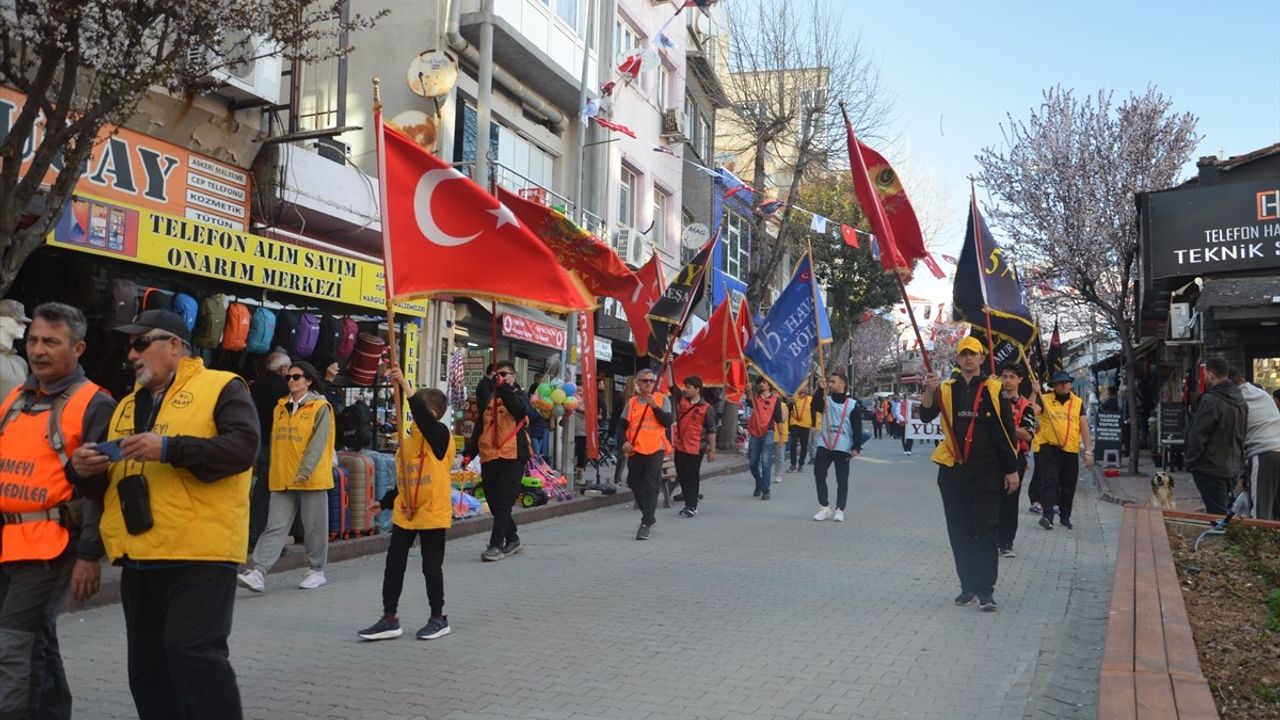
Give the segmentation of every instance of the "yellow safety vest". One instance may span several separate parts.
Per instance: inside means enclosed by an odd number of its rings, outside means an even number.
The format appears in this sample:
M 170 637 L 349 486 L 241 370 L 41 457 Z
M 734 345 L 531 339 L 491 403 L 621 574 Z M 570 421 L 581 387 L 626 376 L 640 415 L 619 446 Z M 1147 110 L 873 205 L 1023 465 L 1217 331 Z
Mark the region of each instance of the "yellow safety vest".
M 252 468 L 207 484 L 186 470 L 161 462 L 120 461 L 111 464 L 100 529 L 108 555 L 113 561 L 125 557 L 135 560 L 181 560 L 245 562 L 248 536 L 248 499 Z M 152 430 L 160 435 L 210 438 L 218 435 L 213 413 L 219 396 L 229 382 L 244 382 L 232 373 L 206 369 L 199 358 L 183 358 L 163 400 Z M 128 534 L 121 511 L 117 486 L 124 477 L 138 473 L 147 477 L 154 527 L 138 535 Z M 108 430 L 109 441 L 134 434 L 136 390 L 118 404 Z
M 954 436 L 954 415 L 952 411 L 952 387 L 955 383 L 955 379 L 948 379 L 939 386 L 939 394 L 942 414 L 944 414 L 946 422 L 941 415 L 938 420 L 942 428 L 944 439 L 933 452 L 931 459 L 935 463 L 948 467 L 954 466 L 958 457 L 960 444 Z M 1002 421 L 1001 408 L 999 399 L 1002 386 L 999 380 L 988 377 L 983 384 L 998 418 Z M 977 422 L 980 418 L 973 418 L 971 422 Z
M 454 439 L 450 434 L 448 448 L 443 459 L 437 459 L 422 434 L 414 425 L 398 451 L 397 465 L 399 470 L 397 486 L 398 494 L 393 511 L 393 521 L 396 526 L 412 530 L 450 528 L 452 523 L 451 469 L 456 451 Z M 411 518 L 407 509 L 412 506 L 413 510 Z
M 334 454 L 336 421 L 327 400 L 322 397 L 310 399 L 295 412 L 289 413 L 290 396 L 286 396 L 279 401 L 274 411 L 270 452 L 269 489 L 274 492 L 289 490 L 328 490 L 334 487 L 332 465 Z M 297 477 L 305 451 L 312 438 L 317 416 L 323 409 L 331 414 L 325 451 L 317 465 L 304 482 L 298 482 Z
M 1081 399 L 1075 393 L 1070 393 L 1065 403 L 1059 402 L 1054 394 L 1042 395 L 1043 413 L 1039 418 L 1039 428 L 1036 438 L 1041 446 L 1046 445 L 1058 447 L 1070 453 L 1078 452 L 1081 444 L 1080 423 L 1080 411 L 1083 406 Z
M 796 397 L 793 401 L 793 412 L 790 419 L 790 425 L 803 428 L 813 428 L 813 423 L 811 410 L 812 406 L 812 396 L 807 395 L 803 397 Z

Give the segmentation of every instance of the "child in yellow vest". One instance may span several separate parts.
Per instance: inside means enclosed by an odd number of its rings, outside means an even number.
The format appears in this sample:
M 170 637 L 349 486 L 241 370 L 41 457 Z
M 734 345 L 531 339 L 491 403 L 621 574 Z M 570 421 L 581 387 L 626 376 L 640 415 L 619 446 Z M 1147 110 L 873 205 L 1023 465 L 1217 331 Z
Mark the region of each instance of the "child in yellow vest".
M 444 597 L 442 568 L 446 533 L 452 522 L 452 504 L 450 472 L 456 451 L 452 431 L 440 420 L 448 415 L 448 404 L 445 395 L 437 389 L 424 389 L 414 393 L 396 365 L 392 366 L 392 379 L 399 383 L 408 398 L 413 422 L 408 435 L 401 444 L 397 459 L 397 486 L 387 492 L 370 510 L 391 508 L 393 512 L 392 532 L 387 554 L 382 590 L 384 613 L 379 622 L 357 633 L 364 640 L 380 640 L 398 637 L 403 634 L 397 614 L 409 552 L 415 539 L 419 540 L 431 616 L 428 623 L 416 633 L 417 640 L 437 639 L 451 632 L 447 616 L 443 614 Z

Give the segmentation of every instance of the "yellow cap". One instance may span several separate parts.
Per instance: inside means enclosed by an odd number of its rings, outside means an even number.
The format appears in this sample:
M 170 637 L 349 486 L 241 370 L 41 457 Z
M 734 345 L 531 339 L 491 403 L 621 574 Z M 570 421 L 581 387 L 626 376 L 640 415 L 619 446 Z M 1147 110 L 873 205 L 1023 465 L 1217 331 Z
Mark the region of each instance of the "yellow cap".
M 980 341 L 976 338 L 972 336 L 966 336 L 960 340 L 956 347 L 957 354 L 967 350 L 979 354 L 985 354 L 986 350 Z

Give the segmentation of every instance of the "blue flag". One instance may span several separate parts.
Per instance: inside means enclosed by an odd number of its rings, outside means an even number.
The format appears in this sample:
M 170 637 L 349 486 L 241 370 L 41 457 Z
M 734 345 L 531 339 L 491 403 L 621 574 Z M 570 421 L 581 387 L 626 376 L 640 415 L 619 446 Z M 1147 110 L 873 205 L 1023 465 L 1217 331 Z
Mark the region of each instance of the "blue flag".
M 820 292 L 816 292 L 811 258 L 807 253 L 795 267 L 791 280 L 783 290 L 747 346 L 745 353 L 750 364 L 784 394 L 791 397 L 809 378 L 811 357 L 820 342 L 831 343 L 831 331 L 828 317 Z

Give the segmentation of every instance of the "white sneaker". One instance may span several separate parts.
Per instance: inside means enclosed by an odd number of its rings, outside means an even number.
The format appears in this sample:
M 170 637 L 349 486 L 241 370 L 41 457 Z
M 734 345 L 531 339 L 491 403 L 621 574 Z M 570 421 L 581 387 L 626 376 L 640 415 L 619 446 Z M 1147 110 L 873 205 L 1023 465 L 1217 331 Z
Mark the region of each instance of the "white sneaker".
M 845 514 L 843 510 L 837 509 L 834 513 L 833 521 L 838 522 L 845 522 Z
M 323 571 L 309 570 L 298 586 L 303 589 L 315 589 L 327 584 L 327 579 Z
M 832 518 L 832 512 L 829 507 L 823 506 L 814 516 L 814 521 L 822 521 Z
M 264 576 L 258 569 L 251 569 L 240 573 L 237 577 L 237 583 L 241 586 L 253 592 L 260 593 L 264 592 L 265 588 Z

